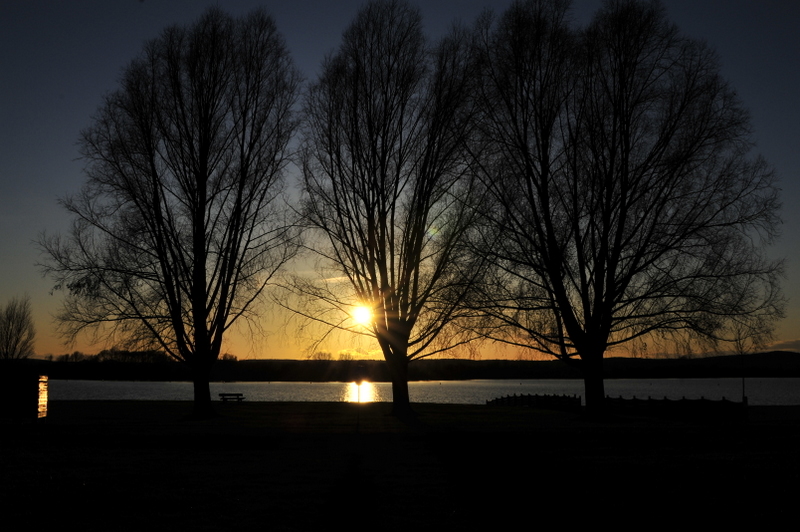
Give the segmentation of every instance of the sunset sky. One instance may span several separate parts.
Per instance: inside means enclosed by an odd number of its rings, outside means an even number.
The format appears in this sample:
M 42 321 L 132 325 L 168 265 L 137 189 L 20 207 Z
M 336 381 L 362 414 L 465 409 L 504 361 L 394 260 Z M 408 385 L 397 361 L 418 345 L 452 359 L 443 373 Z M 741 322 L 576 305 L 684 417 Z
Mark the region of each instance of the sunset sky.
M 42 277 L 36 265 L 41 259 L 33 242 L 42 231 L 52 234 L 67 231 L 70 220 L 56 200 L 79 191 L 84 179 L 76 143 L 80 131 L 88 126 L 104 95 L 115 89 L 122 69 L 141 52 L 144 42 L 156 38 L 167 25 L 193 23 L 208 6 L 217 5 L 236 16 L 261 7 L 274 16 L 299 69 L 309 79 L 313 79 L 324 56 L 338 46 L 341 35 L 363 3 L 359 0 L 228 1 L 170 0 L 4 0 L 0 5 L 0 225 L 0 304 L 4 305 L 11 297 L 30 295 L 37 327 L 36 354 L 59 354 L 77 349 L 92 353 L 109 346 L 83 342 L 66 348 L 56 334 L 52 318 L 64 294 L 51 292 L 52 282 Z M 785 294 L 789 299 L 786 318 L 778 326 L 776 348 L 800 350 L 800 249 L 795 241 L 800 232 L 800 31 L 800 2 L 784 0 L 664 0 L 668 16 L 685 35 L 706 40 L 720 55 L 723 72 L 751 113 L 756 149 L 773 165 L 781 181 L 784 225 L 782 239 L 770 250 L 770 256 L 786 258 Z M 275 310 L 264 326 L 273 333 L 265 339 L 238 334 L 231 337 L 225 350 L 244 358 L 300 358 L 311 340 L 307 334 L 298 341 L 292 326 L 285 327 L 286 317 Z M 511 2 L 507 0 L 430 0 L 419 3 L 428 35 L 434 39 L 447 31 L 456 18 L 470 25 L 485 7 L 501 13 Z M 601 0 L 573 1 L 574 20 L 583 25 L 601 4 Z M 366 350 L 377 348 L 367 341 L 352 345 L 344 341 L 331 350 L 356 346 Z

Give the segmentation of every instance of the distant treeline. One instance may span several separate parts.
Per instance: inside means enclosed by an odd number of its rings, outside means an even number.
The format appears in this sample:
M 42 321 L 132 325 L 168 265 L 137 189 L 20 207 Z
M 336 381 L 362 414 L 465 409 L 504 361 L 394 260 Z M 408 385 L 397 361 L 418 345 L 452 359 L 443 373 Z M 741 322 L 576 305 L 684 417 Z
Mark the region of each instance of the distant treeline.
M 29 364 L 38 365 L 41 372 L 47 374 L 52 379 L 125 380 L 162 381 L 174 381 L 190 380 L 190 376 L 185 365 L 176 361 L 164 352 L 158 350 L 130 351 L 118 349 L 108 349 L 92 355 L 77 351 L 55 357 L 49 356 L 47 360 L 27 360 Z
M 793 352 L 772 352 L 749 355 L 737 355 L 700 358 L 658 359 L 610 358 L 605 361 L 605 378 L 694 378 L 747 377 L 800 377 L 800 354 Z M 160 351 L 130 352 L 115 350 L 93 355 L 68 355 L 49 360 L 30 360 L 21 362 L 54 379 L 151 380 L 191 380 L 186 366 L 171 359 Z M 367 380 L 374 382 L 390 382 L 387 365 L 382 361 L 327 360 L 238 360 L 233 356 L 227 355 L 213 366 L 212 381 L 304 381 L 311 382 Z M 409 380 L 535 379 L 562 378 L 567 379 L 580 378 L 580 373 L 574 366 L 557 360 L 547 361 L 432 359 L 416 361 L 409 366 Z

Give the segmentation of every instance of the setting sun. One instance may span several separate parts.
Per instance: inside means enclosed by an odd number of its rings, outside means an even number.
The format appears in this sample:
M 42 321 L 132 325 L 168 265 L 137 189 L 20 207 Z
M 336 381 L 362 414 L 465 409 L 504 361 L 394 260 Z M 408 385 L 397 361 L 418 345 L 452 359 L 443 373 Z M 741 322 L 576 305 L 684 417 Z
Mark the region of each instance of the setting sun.
M 357 306 L 352 312 L 352 317 L 355 322 L 362 325 L 366 325 L 370 323 L 372 319 L 372 314 L 371 310 L 367 307 L 363 306 Z

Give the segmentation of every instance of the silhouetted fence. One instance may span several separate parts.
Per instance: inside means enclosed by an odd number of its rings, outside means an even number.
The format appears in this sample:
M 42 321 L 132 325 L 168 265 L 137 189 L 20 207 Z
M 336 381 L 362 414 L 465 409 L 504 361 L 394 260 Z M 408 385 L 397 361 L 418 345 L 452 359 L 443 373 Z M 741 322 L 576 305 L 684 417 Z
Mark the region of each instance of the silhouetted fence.
M 570 411 L 580 411 L 581 407 L 581 400 L 580 396 L 558 395 L 552 395 L 526 394 L 520 395 L 515 394 L 486 401 L 486 405 L 497 406 L 522 406 L 543 408 Z
M 629 399 L 620 397 L 616 398 L 606 397 L 605 405 L 607 409 L 620 414 L 628 414 L 667 418 L 679 418 L 683 419 L 692 418 L 715 419 L 725 420 L 746 418 L 747 401 L 739 402 L 730 401 L 724 398 L 720 400 L 712 400 L 703 398 L 697 399 L 686 399 L 672 400 L 667 398 L 659 399 L 641 399 L 634 397 Z
M 664 418 L 736 420 L 746 418 L 747 402 L 736 402 L 725 399 L 713 400 L 703 398 L 671 400 L 667 398 L 655 399 L 624 398 L 620 397 L 615 398 L 606 396 L 605 405 L 607 411 L 619 414 L 638 415 Z M 487 400 L 486 404 L 492 406 L 513 406 L 534 407 L 576 412 L 581 410 L 581 396 L 565 395 L 514 394 L 508 396 Z

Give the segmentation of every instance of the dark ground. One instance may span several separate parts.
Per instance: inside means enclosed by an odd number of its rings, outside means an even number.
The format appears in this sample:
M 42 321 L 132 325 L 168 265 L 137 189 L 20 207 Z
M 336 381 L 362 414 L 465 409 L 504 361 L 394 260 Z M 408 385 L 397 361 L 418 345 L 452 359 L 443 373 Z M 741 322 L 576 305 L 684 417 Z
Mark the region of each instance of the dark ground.
M 750 407 L 748 421 L 724 422 L 619 418 L 595 423 L 575 414 L 529 409 L 458 405 L 416 405 L 420 422 L 408 425 L 386 415 L 388 404 L 302 403 L 218 403 L 219 417 L 203 421 L 190 419 L 190 402 L 51 402 L 46 423 L 0 424 L 0 508 L 3 530 L 425 530 L 519 530 L 569 528 L 588 525 L 660 530 L 671 524 L 683 527 L 742 525 L 796 527 L 800 488 L 800 407 Z

